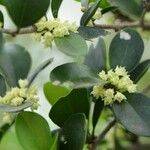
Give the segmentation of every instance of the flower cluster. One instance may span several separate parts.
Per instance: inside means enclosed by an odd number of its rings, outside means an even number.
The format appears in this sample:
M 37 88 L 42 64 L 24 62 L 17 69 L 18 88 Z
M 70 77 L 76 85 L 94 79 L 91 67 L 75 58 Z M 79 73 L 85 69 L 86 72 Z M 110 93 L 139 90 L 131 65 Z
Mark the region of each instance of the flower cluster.
M 11 88 L 11 90 L 7 92 L 5 96 L 4 97 L 0 97 L 0 104 L 15 106 L 19 106 L 23 104 L 23 103 L 28 101 L 31 102 L 32 106 L 31 104 L 31 110 L 35 110 L 37 109 L 39 105 L 38 103 L 37 88 L 33 85 L 29 87 L 28 86 L 28 81 L 26 80 L 19 80 L 18 85 L 19 83 L 19 87 L 15 87 Z M 10 113 L 4 113 L 3 121 L 7 122 L 11 122 L 12 114 Z
M 117 66 L 114 70 L 110 70 L 106 73 L 105 71 L 101 71 L 99 74 L 100 79 L 104 81 L 105 83 L 101 85 L 97 85 L 93 87 L 93 91 L 91 93 L 97 100 L 99 97 L 103 100 L 105 105 L 109 105 L 113 103 L 114 101 L 123 102 L 121 101 L 126 100 L 126 96 L 122 93 L 127 92 L 132 93 L 136 92 L 136 84 L 134 84 L 132 80 L 131 80 L 129 75 L 128 74 L 128 73 L 124 67 L 119 67 Z
M 78 28 L 76 24 L 74 23 L 70 23 L 67 21 L 62 22 L 61 20 L 57 18 L 52 20 L 48 20 L 48 21 L 44 18 L 39 21 L 39 22 L 35 24 L 35 26 L 37 29 L 37 33 L 33 33 L 35 34 L 33 35 L 35 40 L 40 41 L 44 44 L 45 47 L 47 47 L 51 46 L 54 39 L 55 38 L 59 37 L 63 37 L 70 34 L 70 32 L 74 32 L 76 33 Z

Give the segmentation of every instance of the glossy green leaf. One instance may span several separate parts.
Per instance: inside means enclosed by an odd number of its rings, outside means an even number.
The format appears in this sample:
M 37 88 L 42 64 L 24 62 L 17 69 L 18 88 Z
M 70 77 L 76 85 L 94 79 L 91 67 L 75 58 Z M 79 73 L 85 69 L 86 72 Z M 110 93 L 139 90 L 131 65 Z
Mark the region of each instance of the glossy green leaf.
M 92 118 L 93 130 L 95 130 L 95 128 L 97 124 L 102 111 L 104 107 L 104 104 L 102 100 L 101 99 L 97 99 L 99 100 L 96 100 L 94 107 L 93 116 Z M 93 131 L 93 132 L 94 132 L 95 131 Z
M 24 27 L 32 25 L 38 21 L 39 19 L 45 15 L 47 11 L 49 6 L 50 0 L 12 0 L 4 0 L 3 3 L 6 7 L 8 11 L 9 14 L 16 25 L 20 28 L 20 27 Z
M 1 49 L 0 50 L 0 67 L 6 79 L 6 80 L 10 86 L 16 86 L 18 82 L 19 79 L 23 79 L 27 78 L 28 73 L 30 69 L 31 63 L 31 58 L 28 52 L 22 47 L 18 45 L 8 44 L 10 45 L 6 45 Z
M 80 24 L 82 26 L 86 26 L 92 17 L 95 13 L 97 9 L 99 6 L 101 0 L 97 0 L 88 10 L 84 13 L 81 19 Z
M 51 78 L 52 82 L 60 82 L 60 84 L 69 84 L 71 87 L 76 88 L 85 87 L 89 87 L 99 83 L 100 81 L 100 80 L 96 78 L 96 75 L 92 73 L 90 69 L 86 66 L 85 65 L 81 65 L 74 63 L 68 63 L 57 67 L 53 70 L 52 71 L 50 75 L 50 80 Z
M 4 96 L 6 92 L 6 85 L 4 77 L 0 74 L 0 96 Z
M 52 143 L 50 150 L 58 150 L 58 135 L 56 135 L 58 134 L 54 135 Z
M 55 85 L 50 82 L 46 82 L 48 83 L 44 84 L 44 92 L 45 96 L 49 102 L 49 103 L 53 105 L 55 103 L 62 97 L 63 97 L 67 96 L 70 92 L 72 90 L 70 90 L 63 86 Z
M 125 29 L 123 33 L 119 32 L 113 39 L 110 46 L 110 50 L 109 54 L 110 64 L 111 68 L 115 68 L 117 65 L 121 66 L 125 66 L 128 71 L 130 71 L 135 68 L 138 64 L 142 56 L 144 50 L 144 46 L 143 41 L 140 35 L 135 31 L 131 29 Z M 121 35 L 122 34 L 124 35 Z
M 61 139 L 63 139 L 65 140 L 62 140 L 60 146 L 60 150 L 83 150 L 83 147 L 85 143 L 86 137 L 86 129 L 87 131 L 86 124 L 86 119 L 84 115 L 85 114 L 75 114 L 70 117 L 64 124 L 63 129 L 62 127 Z
M 117 6 L 122 13 L 128 17 L 132 19 L 139 19 L 142 13 L 142 0 L 108 0 L 112 6 Z
M 130 78 L 136 83 L 140 80 L 149 68 L 150 66 L 150 60 L 146 60 L 144 61 L 137 66 L 130 74 Z
M 106 47 L 103 39 L 101 38 L 100 37 L 95 47 L 93 44 L 92 44 L 90 48 L 89 52 L 85 58 L 85 62 L 84 63 L 96 74 L 98 74 L 101 70 L 105 70 L 106 68 Z
M 0 23 L 2 23 L 2 28 L 4 24 L 4 17 L 2 12 L 0 10 Z
M 39 115 L 35 113 L 31 112 L 23 112 L 19 114 L 18 115 L 16 119 L 15 125 L 16 133 L 18 139 L 20 143 L 24 149 L 25 150 L 30 150 L 28 149 L 37 150 L 50 150 L 50 146 L 51 146 L 52 139 L 50 131 L 49 126 L 45 119 Z
M 111 6 L 107 7 L 101 10 L 101 13 L 104 14 L 108 12 L 113 11 L 117 9 L 118 8 L 114 6 Z
M 25 103 L 19 106 L 3 105 L 0 105 L 0 112 L 18 112 L 30 107 L 32 104 L 29 102 L 25 102 Z
M 127 95 L 127 101 L 119 104 L 120 103 L 115 103 L 113 106 L 113 110 L 116 117 L 119 122 L 127 129 L 131 132 L 138 135 L 145 136 L 150 136 L 150 110 L 150 98 L 138 93 L 134 93 L 136 94 L 131 94 Z
M 58 12 L 63 0 L 51 0 L 51 6 L 53 17 L 56 18 L 58 17 Z
M 55 43 L 58 49 L 67 55 L 70 56 L 77 58 L 81 56 L 82 56 L 86 55 L 88 48 L 86 42 L 80 35 L 73 33 L 71 33 L 71 34 L 62 38 L 55 38 Z
M 109 33 L 105 30 L 101 29 L 98 27 L 92 27 L 84 26 L 80 26 L 78 29 L 79 34 L 85 39 L 90 39 L 97 38 L 97 37 L 106 35 Z
M 50 111 L 49 115 L 53 122 L 59 126 L 63 126 L 65 121 L 73 114 L 78 113 L 84 113 L 86 116 L 88 118 L 90 106 L 90 102 L 87 95 L 87 90 L 85 89 L 74 89 L 69 95 L 63 98 L 60 98 L 52 107 Z

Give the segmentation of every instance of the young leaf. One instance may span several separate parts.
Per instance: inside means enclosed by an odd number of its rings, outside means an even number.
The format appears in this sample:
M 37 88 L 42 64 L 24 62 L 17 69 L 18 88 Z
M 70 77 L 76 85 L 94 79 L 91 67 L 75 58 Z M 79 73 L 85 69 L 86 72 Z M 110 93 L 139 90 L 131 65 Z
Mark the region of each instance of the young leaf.
M 52 105 L 58 101 L 61 97 L 63 97 L 67 96 L 70 92 L 70 90 L 63 86 L 55 85 L 50 82 L 46 82 L 48 83 L 44 84 L 44 93 L 47 99 L 51 105 Z
M 56 124 L 61 127 L 63 126 L 65 121 L 73 114 L 78 113 L 84 113 L 86 116 L 88 118 L 90 106 L 90 102 L 87 95 L 87 90 L 85 89 L 74 89 L 68 96 L 61 98 L 53 105 L 50 111 L 49 115 L 53 122 Z
M 142 56 L 144 50 L 144 46 L 143 41 L 140 35 L 135 31 L 131 29 L 125 29 L 117 34 L 113 39 L 110 46 L 110 50 L 109 54 L 110 64 L 111 68 L 115 68 L 117 65 L 121 66 L 125 66 L 128 71 L 130 71 L 134 69 L 138 64 Z
M 77 58 L 78 57 L 86 55 L 88 48 L 86 42 L 80 35 L 73 33 L 71 33 L 71 34 L 62 38 L 55 38 L 55 43 L 58 49 L 67 55 L 73 57 Z
M 53 17 L 56 18 L 58 17 L 58 12 L 60 7 L 63 0 L 52 0 L 51 2 L 51 6 Z
M 52 71 L 50 75 L 50 80 L 51 78 L 52 82 L 58 82 L 59 80 L 60 84 L 68 84 L 72 86 L 74 88 L 88 87 L 92 86 L 99 83 L 97 82 L 100 82 L 99 79 L 97 79 L 95 74 L 92 73 L 90 69 L 86 66 L 85 65 L 81 65 L 74 63 L 68 63 L 57 67 L 53 70 Z
M 96 100 L 94 107 L 93 115 L 92 119 L 93 129 L 93 133 L 95 130 L 95 128 L 98 122 L 98 120 L 102 111 L 104 107 L 104 104 L 102 100 L 101 99 L 97 99 L 99 100 Z
M 94 5 L 89 8 L 83 15 L 81 19 L 80 24 L 82 26 L 86 26 L 95 13 L 97 9 L 99 6 L 101 0 L 97 0 L 94 4 Z
M 146 60 L 144 61 L 137 66 L 130 74 L 130 78 L 136 83 L 140 80 L 149 68 L 150 66 L 150 60 Z
M 70 117 L 64 124 L 63 128 L 62 129 L 61 137 L 60 137 L 61 139 L 60 150 L 83 150 L 83 147 L 85 143 L 86 139 L 86 120 L 85 115 L 81 113 L 82 114 L 78 113 L 80 114 L 75 114 Z
M 19 113 L 16 119 L 15 125 L 16 133 L 18 139 L 20 143 L 24 149 L 25 150 L 30 150 L 28 149 L 37 150 L 50 150 L 52 139 L 51 134 L 48 123 L 46 121 L 44 118 L 36 113 L 30 112 L 21 112 L 23 113 Z
M 95 46 L 92 44 L 90 48 L 89 52 L 86 57 L 85 59 L 85 63 L 84 61 L 85 65 L 86 65 L 96 74 L 98 74 L 101 70 L 105 70 L 106 68 L 106 47 L 103 39 L 101 38 L 99 38 L 99 39 L 96 46 Z
M 138 135 L 143 136 L 150 136 L 150 110 L 150 98 L 143 95 L 139 93 L 134 93 L 136 94 L 131 94 L 127 95 L 127 101 L 119 104 L 120 103 L 115 103 L 113 106 L 113 110 L 116 117 L 119 122 L 127 129 L 131 132 Z
M 109 33 L 105 30 L 101 29 L 98 27 L 92 27 L 84 26 L 80 26 L 78 29 L 78 31 L 80 35 L 81 36 L 85 39 L 90 39 L 97 38 L 97 37 L 106 35 Z
M 8 44 L 10 45 L 6 45 L 1 49 L 0 50 L 0 68 L 2 69 L 2 73 L 3 73 L 6 79 L 6 80 L 10 86 L 16 86 L 18 82 L 19 79 L 23 79 L 27 78 L 28 73 L 30 69 L 31 63 L 31 58 L 28 52 L 22 47 L 18 45 Z
M 45 15 L 47 11 L 49 6 L 50 0 L 12 0 L 4 0 L 3 3 L 6 7 L 8 11 L 9 14 L 14 22 L 19 28 L 24 27 L 26 27 L 32 25 L 38 21 L 39 19 Z

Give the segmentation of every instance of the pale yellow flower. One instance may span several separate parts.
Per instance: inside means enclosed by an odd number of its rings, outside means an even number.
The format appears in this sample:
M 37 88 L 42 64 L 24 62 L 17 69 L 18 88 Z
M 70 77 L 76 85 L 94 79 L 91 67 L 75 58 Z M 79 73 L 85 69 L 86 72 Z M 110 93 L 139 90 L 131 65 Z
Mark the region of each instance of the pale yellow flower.
M 105 85 L 103 82 L 103 85 L 97 85 L 93 87 L 93 91 L 90 93 L 97 99 L 101 98 L 104 102 L 105 105 L 109 105 L 116 101 L 121 102 L 124 100 L 126 100 L 126 96 L 122 93 L 127 92 L 132 93 L 136 92 L 136 84 L 134 84 L 125 68 L 126 67 L 121 67 L 117 66 L 114 70 L 112 69 L 110 70 L 106 73 L 105 71 L 101 71 L 99 74 L 100 79 L 104 81 L 105 81 Z

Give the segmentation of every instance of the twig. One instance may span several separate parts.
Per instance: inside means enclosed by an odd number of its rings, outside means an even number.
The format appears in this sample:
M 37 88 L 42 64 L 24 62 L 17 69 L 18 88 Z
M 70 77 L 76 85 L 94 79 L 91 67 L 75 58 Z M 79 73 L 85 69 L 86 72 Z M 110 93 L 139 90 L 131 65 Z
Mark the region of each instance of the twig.
M 97 138 L 95 138 L 92 144 L 91 149 L 91 150 L 95 150 L 97 146 L 103 139 L 109 130 L 115 125 L 116 121 L 116 119 L 113 119 L 106 127 Z
M 150 91 L 150 84 L 149 84 L 143 89 L 143 93 L 146 94 Z
M 111 29 L 118 30 L 123 29 L 127 27 L 140 27 L 146 30 L 150 30 L 150 23 L 145 23 L 141 25 L 141 22 L 132 22 L 130 23 L 124 23 L 111 25 L 103 24 L 96 24 L 95 27 L 98 27 L 102 29 Z
M 2 28 L 0 31 L 3 33 L 10 34 L 14 36 L 14 35 L 19 34 L 28 34 L 36 32 L 36 27 L 35 26 L 31 26 L 29 27 L 20 29 L 17 33 L 16 31 L 10 29 L 6 29 Z
M 143 21 L 141 25 L 141 21 L 137 22 L 125 23 L 110 25 L 106 24 L 95 24 L 95 26 L 100 28 L 103 29 L 111 29 L 118 30 L 128 27 L 140 27 L 146 30 L 150 30 L 150 23 L 144 23 Z M 13 30 L 9 29 L 2 28 L 0 31 L 3 33 L 12 35 L 13 36 L 19 34 L 28 34 L 36 32 L 36 27 L 34 26 L 29 26 L 31 27 L 23 28 L 22 28 L 17 32 Z

